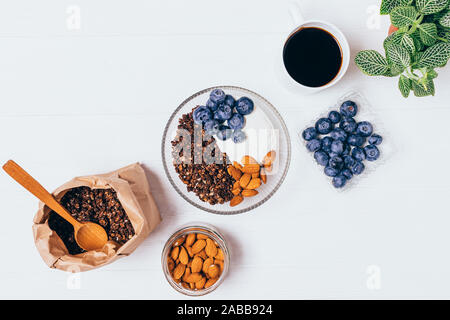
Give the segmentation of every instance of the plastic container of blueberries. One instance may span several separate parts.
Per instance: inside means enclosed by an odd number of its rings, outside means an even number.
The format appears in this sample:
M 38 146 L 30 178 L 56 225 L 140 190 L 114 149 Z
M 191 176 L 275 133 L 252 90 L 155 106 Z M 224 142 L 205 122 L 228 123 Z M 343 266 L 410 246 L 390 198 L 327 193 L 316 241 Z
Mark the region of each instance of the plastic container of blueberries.
M 371 173 L 377 170 L 391 158 L 395 151 L 395 147 L 387 131 L 380 118 L 371 105 L 362 93 L 354 89 L 352 89 L 340 97 L 335 101 L 323 112 L 318 114 L 316 118 L 307 123 L 307 125 L 298 132 L 298 137 L 303 151 L 309 154 L 314 165 L 317 169 L 319 175 L 328 180 L 329 187 L 340 192 L 346 191 L 358 185 L 358 184 L 362 179 L 366 179 Z M 375 161 L 364 160 L 363 163 L 365 167 L 364 171 L 358 175 L 353 175 L 352 179 L 348 180 L 344 187 L 340 188 L 335 188 L 332 183 L 333 178 L 324 174 L 324 167 L 318 164 L 314 157 L 314 152 L 310 152 L 306 147 L 307 141 L 303 139 L 302 134 L 305 129 L 315 126 L 316 121 L 323 117 L 327 118 L 329 113 L 334 110 L 339 112 L 340 107 L 342 103 L 349 100 L 354 101 L 358 107 L 357 115 L 354 118 L 356 122 L 369 121 L 373 127 L 373 133 L 379 134 L 383 139 L 382 143 L 376 147 L 380 150 L 380 157 Z M 321 135 L 318 137 L 322 138 L 328 135 Z M 364 146 L 368 145 L 367 140 Z

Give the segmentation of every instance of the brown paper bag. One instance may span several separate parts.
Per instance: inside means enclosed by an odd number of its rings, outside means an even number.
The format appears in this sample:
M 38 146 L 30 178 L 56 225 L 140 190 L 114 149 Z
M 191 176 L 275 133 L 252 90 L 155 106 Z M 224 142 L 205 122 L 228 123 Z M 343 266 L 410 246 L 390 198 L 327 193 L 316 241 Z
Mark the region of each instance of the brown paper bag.
M 78 272 L 85 271 L 100 267 L 132 253 L 154 229 L 161 221 L 160 213 L 151 194 L 146 175 L 142 167 L 136 163 L 110 173 L 90 176 L 77 177 L 58 188 L 53 192 L 54 197 L 59 201 L 69 189 L 82 186 L 98 189 L 112 188 L 116 191 L 118 198 L 128 217 L 135 231 L 135 235 L 122 246 L 110 241 L 100 250 L 86 252 L 75 255 L 70 255 L 62 240 L 55 231 L 51 230 L 48 224 L 50 209 L 40 201 L 38 213 L 34 216 L 33 233 L 36 246 L 42 258 L 49 267 L 71 272 Z

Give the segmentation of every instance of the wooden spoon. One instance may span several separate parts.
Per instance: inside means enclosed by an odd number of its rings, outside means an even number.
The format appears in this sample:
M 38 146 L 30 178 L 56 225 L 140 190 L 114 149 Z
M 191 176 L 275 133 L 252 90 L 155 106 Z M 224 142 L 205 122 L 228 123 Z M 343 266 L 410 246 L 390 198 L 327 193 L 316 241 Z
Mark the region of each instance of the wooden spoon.
M 4 164 L 3 168 L 10 176 L 54 211 L 71 224 L 74 228 L 75 239 L 78 245 L 83 249 L 87 251 L 100 249 L 105 245 L 108 240 L 107 234 L 103 227 L 98 224 L 91 222 L 86 222 L 82 223 L 73 218 L 67 210 L 60 205 L 51 194 L 23 169 L 11 159 Z

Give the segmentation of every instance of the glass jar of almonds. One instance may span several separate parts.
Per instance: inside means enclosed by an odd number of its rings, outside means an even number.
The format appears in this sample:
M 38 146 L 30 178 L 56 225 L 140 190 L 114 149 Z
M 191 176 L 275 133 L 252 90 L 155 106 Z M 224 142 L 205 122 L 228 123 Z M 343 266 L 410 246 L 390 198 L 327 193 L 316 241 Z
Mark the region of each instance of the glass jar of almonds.
M 165 276 L 170 285 L 179 292 L 192 296 L 201 296 L 213 291 L 222 283 L 228 271 L 230 262 L 230 251 L 222 234 L 214 227 L 210 225 L 202 223 L 192 223 L 183 226 L 179 229 L 167 240 L 162 253 L 162 265 Z

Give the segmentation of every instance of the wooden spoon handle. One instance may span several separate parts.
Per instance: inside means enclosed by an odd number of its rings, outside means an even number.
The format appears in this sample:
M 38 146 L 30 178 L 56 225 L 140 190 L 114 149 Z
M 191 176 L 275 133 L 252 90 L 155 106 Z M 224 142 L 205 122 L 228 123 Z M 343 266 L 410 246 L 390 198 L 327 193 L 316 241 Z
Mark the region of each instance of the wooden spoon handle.
M 43 202 L 50 208 L 57 213 L 74 226 L 76 230 L 81 224 L 70 215 L 54 198 L 51 194 L 30 175 L 22 168 L 16 163 L 12 160 L 8 160 L 3 166 L 4 171 L 6 172 L 15 180 L 31 193 Z

